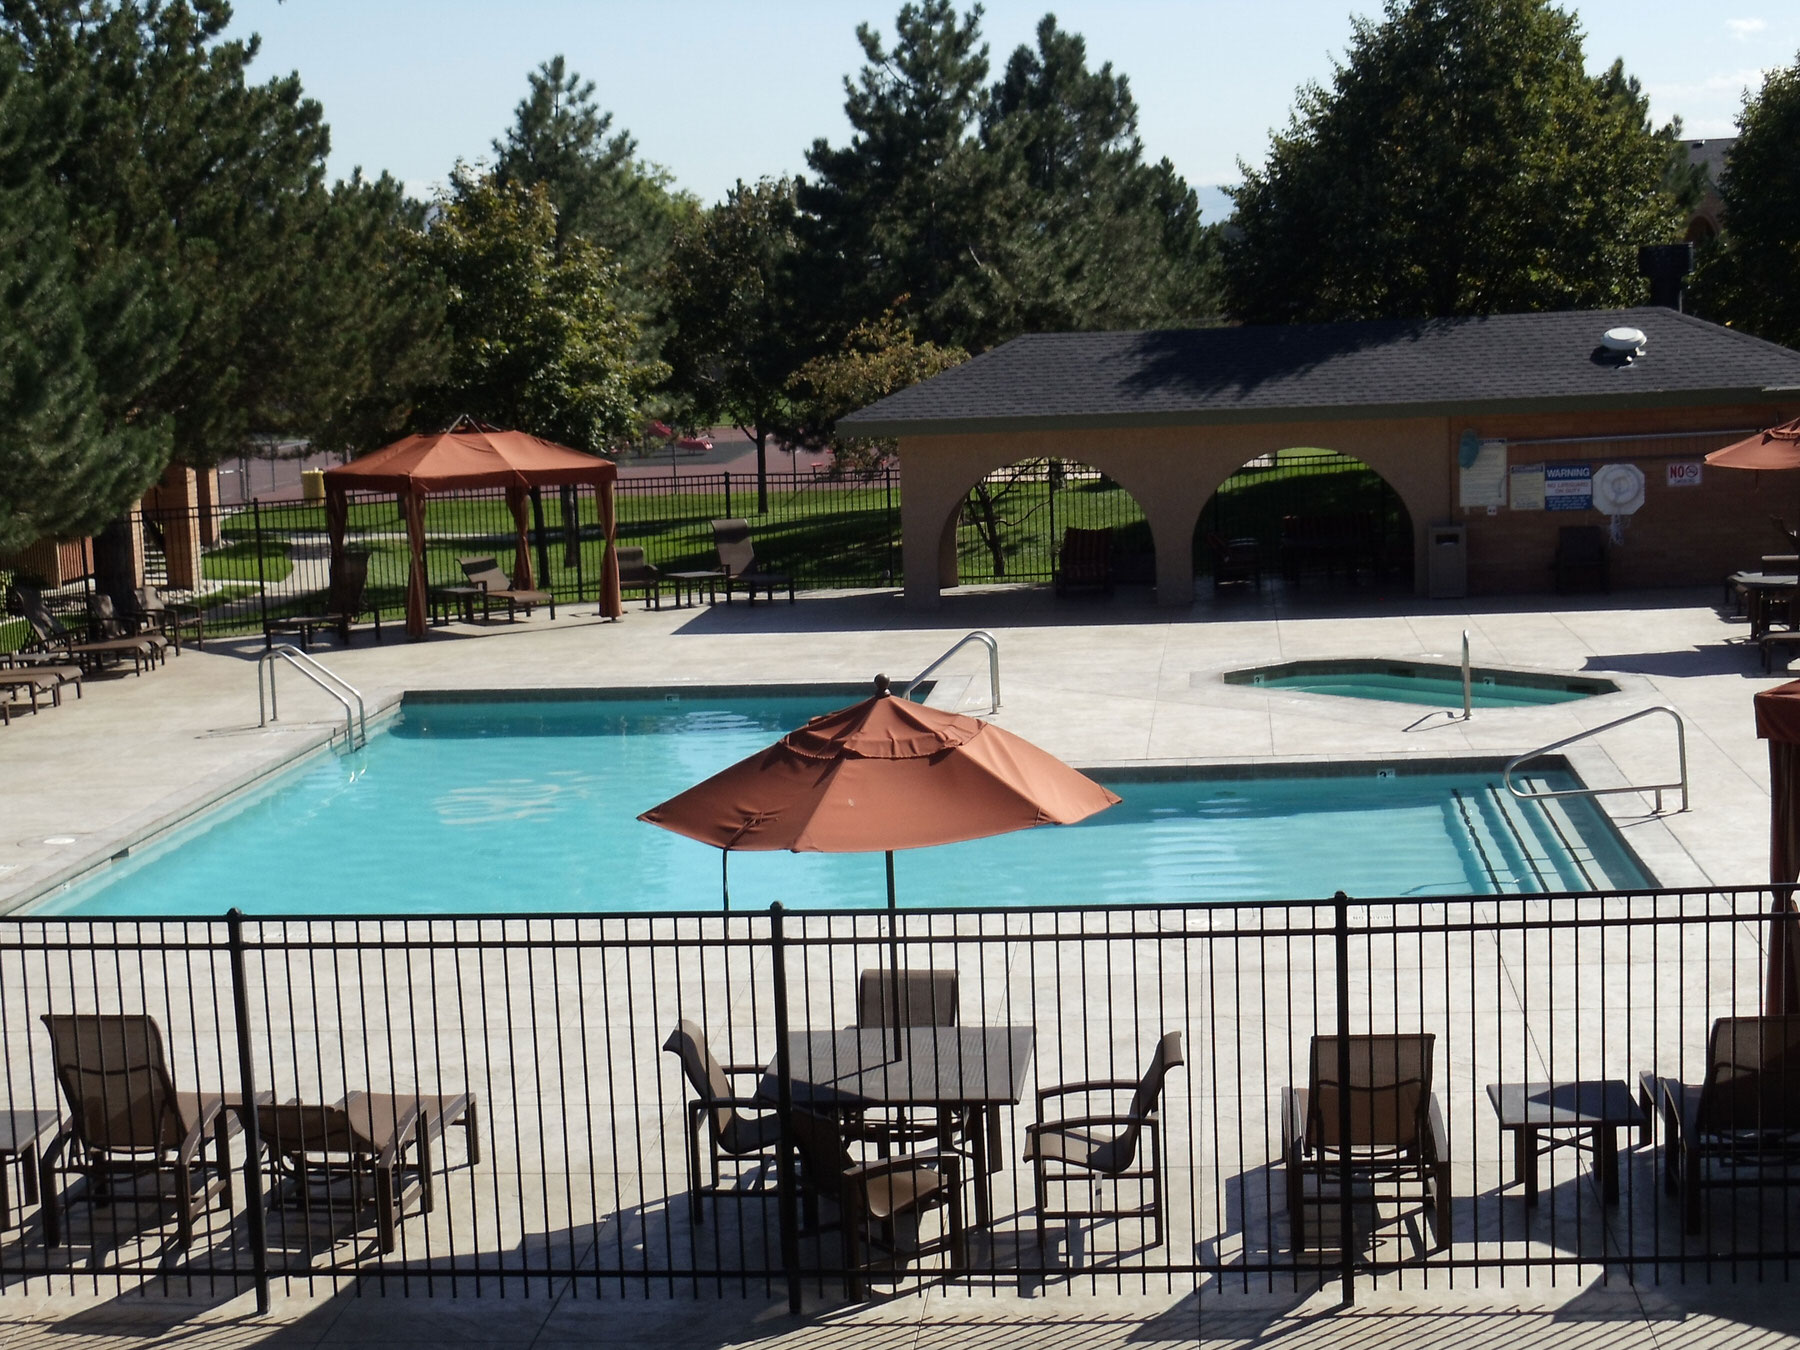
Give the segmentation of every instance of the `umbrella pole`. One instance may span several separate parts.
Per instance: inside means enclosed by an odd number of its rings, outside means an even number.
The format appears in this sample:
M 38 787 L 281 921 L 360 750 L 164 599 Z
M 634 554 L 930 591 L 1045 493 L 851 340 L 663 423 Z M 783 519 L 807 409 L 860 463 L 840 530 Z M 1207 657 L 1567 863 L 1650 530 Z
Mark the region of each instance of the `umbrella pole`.
M 722 873 L 722 912 L 729 913 L 729 886 L 728 867 L 729 849 L 721 849 Z
M 890 984 L 893 1003 L 891 1020 L 893 1031 L 895 1058 L 900 1059 L 903 1049 L 903 1036 L 897 936 L 897 909 L 893 850 L 885 852 L 889 940 Z

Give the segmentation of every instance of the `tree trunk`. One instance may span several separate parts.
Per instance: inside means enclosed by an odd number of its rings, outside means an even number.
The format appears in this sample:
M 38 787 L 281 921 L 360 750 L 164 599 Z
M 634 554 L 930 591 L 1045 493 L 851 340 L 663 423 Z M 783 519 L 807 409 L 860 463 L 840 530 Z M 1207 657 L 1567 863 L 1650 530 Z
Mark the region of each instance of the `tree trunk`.
M 132 532 L 128 522 L 121 518 L 111 522 L 93 538 L 93 580 L 96 591 L 111 598 L 119 613 L 130 613 L 134 609 L 136 573 L 132 551 Z
M 976 507 L 975 515 L 975 525 L 992 558 L 994 576 L 999 579 L 1007 574 L 1000 538 L 1000 524 L 995 501 L 985 481 L 972 490 L 971 497 Z

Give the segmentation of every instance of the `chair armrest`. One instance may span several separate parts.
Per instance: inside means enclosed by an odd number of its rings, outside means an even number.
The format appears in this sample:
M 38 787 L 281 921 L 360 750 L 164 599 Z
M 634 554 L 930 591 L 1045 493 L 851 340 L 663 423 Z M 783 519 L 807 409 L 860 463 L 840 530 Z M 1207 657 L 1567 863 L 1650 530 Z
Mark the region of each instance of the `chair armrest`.
M 1290 1159 L 1298 1156 L 1304 1145 L 1307 1089 L 1287 1086 L 1282 1089 L 1282 1101 L 1283 1157 Z
M 1664 1123 L 1672 1137 L 1666 1142 L 1681 1148 L 1689 1147 L 1695 1142 L 1698 1131 L 1698 1113 L 1702 1091 L 1669 1077 L 1660 1080 Z
M 223 1112 L 224 1104 L 222 1096 L 203 1100 L 194 1119 L 187 1123 L 187 1129 L 178 1151 L 178 1161 L 184 1165 L 190 1164 L 198 1155 L 204 1144 L 208 1129 Z
M 767 1071 L 767 1063 L 762 1064 L 727 1064 L 718 1066 L 728 1075 L 754 1075 L 760 1077 Z
M 1025 1127 L 1027 1133 L 1031 1135 L 1048 1132 L 1052 1133 L 1074 1128 L 1085 1128 L 1097 1126 L 1115 1126 L 1124 1127 L 1136 1123 L 1147 1128 L 1154 1128 L 1156 1116 L 1152 1113 L 1140 1120 L 1126 1114 L 1091 1115 L 1028 1123 Z
M 777 1104 L 757 1097 L 741 1097 L 733 1096 L 707 1099 L 693 1098 L 689 1100 L 689 1109 L 702 1112 L 722 1108 L 727 1108 L 765 1112 L 778 1110 Z
M 1137 1080 L 1113 1079 L 1111 1080 L 1086 1080 L 1039 1089 L 1036 1096 L 1040 1105 L 1050 1098 L 1079 1093 L 1120 1090 L 1134 1090 L 1138 1085 Z
M 1433 1151 L 1432 1161 L 1446 1164 L 1450 1162 L 1450 1145 L 1439 1102 L 1434 1092 L 1429 1098 L 1427 1115 L 1428 1119 L 1429 1141 Z

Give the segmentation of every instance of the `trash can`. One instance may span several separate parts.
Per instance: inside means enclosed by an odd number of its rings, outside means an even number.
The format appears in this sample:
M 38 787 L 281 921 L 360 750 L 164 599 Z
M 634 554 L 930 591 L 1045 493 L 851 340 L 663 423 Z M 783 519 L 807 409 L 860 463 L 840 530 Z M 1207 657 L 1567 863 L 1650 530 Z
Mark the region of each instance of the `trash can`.
M 322 503 L 325 499 L 324 474 L 322 470 L 307 469 L 301 472 L 302 499 L 309 503 Z
M 1432 524 L 1428 530 L 1427 559 L 1427 596 L 1433 599 L 1464 598 L 1467 594 L 1467 527 L 1459 523 Z

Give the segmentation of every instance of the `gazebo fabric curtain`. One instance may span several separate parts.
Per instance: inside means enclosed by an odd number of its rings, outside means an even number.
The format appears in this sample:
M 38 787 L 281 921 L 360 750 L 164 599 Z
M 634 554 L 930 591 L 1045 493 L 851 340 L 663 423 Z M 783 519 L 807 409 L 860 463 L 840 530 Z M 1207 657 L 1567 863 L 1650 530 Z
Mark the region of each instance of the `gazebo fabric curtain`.
M 1754 700 L 1758 735 L 1769 742 L 1771 802 L 1770 877 L 1776 896 L 1771 915 L 1764 1010 L 1767 1015 L 1800 1013 L 1800 930 L 1800 910 L 1795 909 L 1794 884 L 1800 877 L 1800 680 L 1758 693 Z

